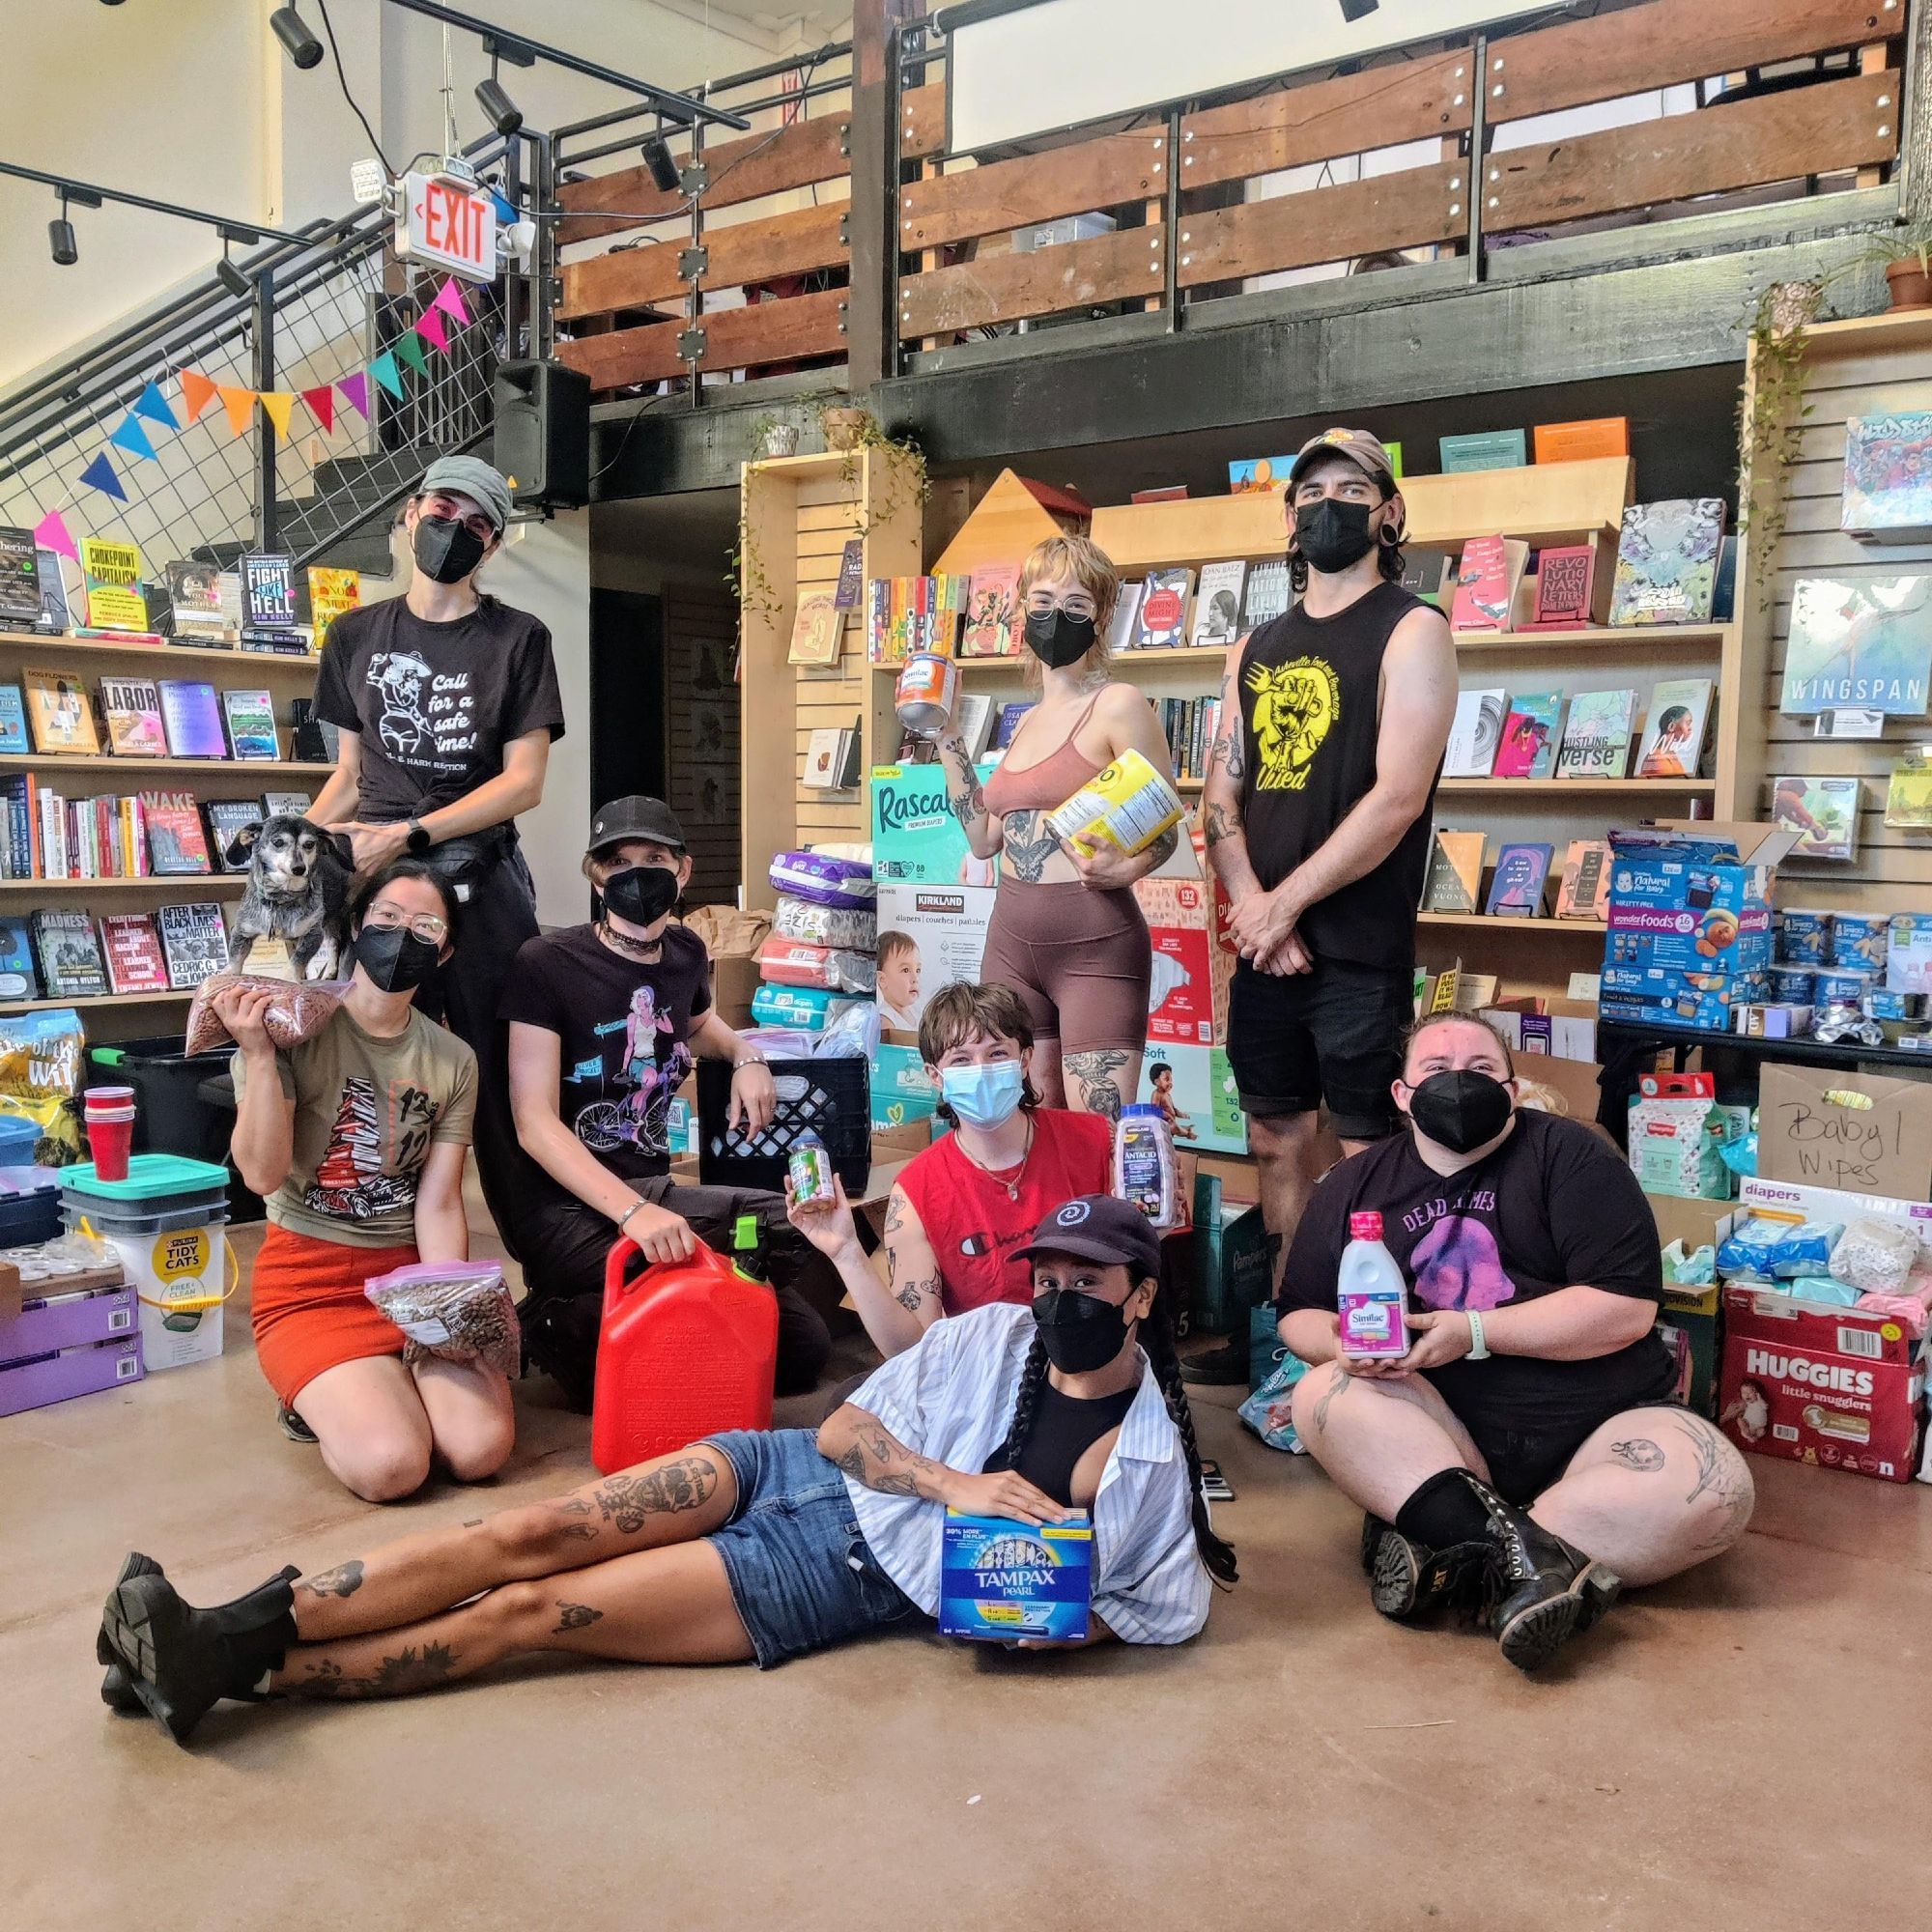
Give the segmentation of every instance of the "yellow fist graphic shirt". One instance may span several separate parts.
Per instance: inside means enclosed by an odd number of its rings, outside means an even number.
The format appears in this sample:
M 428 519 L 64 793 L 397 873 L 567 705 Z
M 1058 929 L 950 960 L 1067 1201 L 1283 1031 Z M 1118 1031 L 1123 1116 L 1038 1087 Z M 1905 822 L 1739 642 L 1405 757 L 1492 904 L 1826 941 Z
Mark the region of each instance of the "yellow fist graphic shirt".
M 1259 790 L 1301 790 L 1306 786 L 1312 762 L 1341 715 L 1341 684 L 1335 668 L 1323 659 L 1303 656 L 1277 667 L 1250 663 L 1244 674 L 1246 722 L 1254 748 L 1253 786 Z

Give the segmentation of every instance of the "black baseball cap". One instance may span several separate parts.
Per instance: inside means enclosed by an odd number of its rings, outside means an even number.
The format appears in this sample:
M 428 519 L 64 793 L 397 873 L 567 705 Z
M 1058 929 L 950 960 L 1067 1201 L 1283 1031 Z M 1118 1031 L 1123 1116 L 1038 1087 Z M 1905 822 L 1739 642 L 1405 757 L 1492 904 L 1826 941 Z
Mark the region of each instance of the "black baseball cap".
M 635 840 L 654 842 L 682 853 L 687 849 L 687 840 L 680 822 L 664 800 L 635 794 L 612 801 L 596 810 L 592 820 L 588 849 L 592 856 L 612 845 Z
M 1019 1257 L 1030 1261 L 1046 1254 L 1063 1254 L 1096 1262 L 1126 1265 L 1136 1280 L 1158 1278 L 1160 1263 L 1159 1237 L 1143 1213 L 1131 1204 L 1109 1195 L 1094 1194 L 1076 1198 L 1047 1215 L 1038 1225 L 1032 1241 L 1018 1251 Z

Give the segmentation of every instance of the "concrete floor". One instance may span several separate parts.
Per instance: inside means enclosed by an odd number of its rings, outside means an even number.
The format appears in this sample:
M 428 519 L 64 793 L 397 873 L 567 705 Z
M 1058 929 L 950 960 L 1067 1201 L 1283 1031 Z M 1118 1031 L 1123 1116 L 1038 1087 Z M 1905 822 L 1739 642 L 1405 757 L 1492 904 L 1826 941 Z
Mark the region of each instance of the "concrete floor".
M 442 1484 L 403 1507 L 363 1506 L 277 1433 L 237 1297 L 223 1361 L 0 1423 L 0 1926 L 354 1932 L 469 1927 L 922 1928 L 1262 1926 L 1660 1932 L 1925 1923 L 1920 1804 L 1931 1772 L 1932 1493 L 1757 1460 L 1760 1514 L 1743 1547 L 1702 1573 L 1627 1603 L 1542 1680 L 1519 1678 L 1478 1634 L 1405 1632 L 1373 1615 L 1353 1558 L 1359 1520 L 1310 1464 L 1262 1449 L 1218 1400 L 1203 1400 L 1200 1435 L 1239 1492 L 1216 1518 L 1239 1549 L 1243 1578 L 1191 1647 L 1020 1660 L 918 1635 L 882 1638 L 760 1674 L 752 1669 L 659 1670 L 545 1661 L 425 1698 L 352 1708 L 222 1706 L 186 1749 L 99 1704 L 92 1648 L 100 1601 L 125 1549 L 145 1548 L 198 1601 L 221 1601 L 291 1561 L 310 1569 L 413 1527 L 474 1514 L 478 1497 Z M 522 1441 L 492 1501 L 535 1497 L 588 1474 L 586 1428 L 532 1384 L 522 1400 Z

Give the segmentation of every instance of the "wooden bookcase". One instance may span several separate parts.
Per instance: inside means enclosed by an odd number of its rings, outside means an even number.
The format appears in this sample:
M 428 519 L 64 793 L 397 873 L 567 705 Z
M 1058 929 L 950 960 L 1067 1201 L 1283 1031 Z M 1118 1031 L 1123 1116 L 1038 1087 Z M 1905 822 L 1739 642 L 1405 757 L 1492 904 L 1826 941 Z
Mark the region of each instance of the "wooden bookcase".
M 838 663 L 827 667 L 794 666 L 787 659 L 800 596 L 834 589 L 845 542 L 862 539 L 864 579 L 917 575 L 922 570 L 923 507 L 914 468 L 898 451 L 876 448 L 759 461 L 743 467 L 741 503 L 742 878 L 749 906 L 771 903 L 767 876 L 774 856 L 801 844 L 867 840 L 870 837 L 867 775 L 874 764 L 891 762 L 899 745 L 892 678 L 873 675 L 867 662 L 864 608 L 845 615 Z M 856 720 L 861 733 L 860 784 L 845 790 L 815 789 L 802 784 L 807 746 L 814 729 L 851 727 Z
M 103 676 L 181 677 L 213 683 L 217 688 L 270 690 L 283 745 L 290 743 L 292 698 L 312 696 L 320 659 L 229 649 L 0 631 L 0 681 L 19 682 L 26 668 L 76 670 L 95 696 Z M 333 766 L 311 762 L 122 756 L 101 754 L 0 754 L 0 773 L 26 773 L 71 798 L 149 791 L 189 792 L 196 801 L 252 798 L 270 790 L 319 791 Z M 148 911 L 168 902 L 213 901 L 232 905 L 246 884 L 242 876 L 216 871 L 206 875 L 116 878 L 0 880 L 0 913 L 23 916 L 43 903 L 89 912 Z M 190 992 L 166 992 L 0 1002 L 0 1012 L 72 1008 L 82 1010 L 90 1039 L 108 1040 L 179 1028 Z

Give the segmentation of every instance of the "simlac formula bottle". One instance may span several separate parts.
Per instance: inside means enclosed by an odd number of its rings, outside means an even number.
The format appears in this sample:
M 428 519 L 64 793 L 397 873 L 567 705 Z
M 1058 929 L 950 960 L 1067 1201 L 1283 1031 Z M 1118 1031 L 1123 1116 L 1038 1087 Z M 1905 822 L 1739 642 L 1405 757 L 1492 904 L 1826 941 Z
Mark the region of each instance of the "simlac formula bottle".
M 1395 1358 L 1406 1353 L 1409 1344 L 1406 1285 L 1401 1270 L 1382 1242 L 1382 1215 L 1378 1211 L 1362 1210 L 1350 1214 L 1350 1240 L 1345 1248 L 1338 1274 L 1339 1347 L 1344 1354 L 1360 1358 Z

